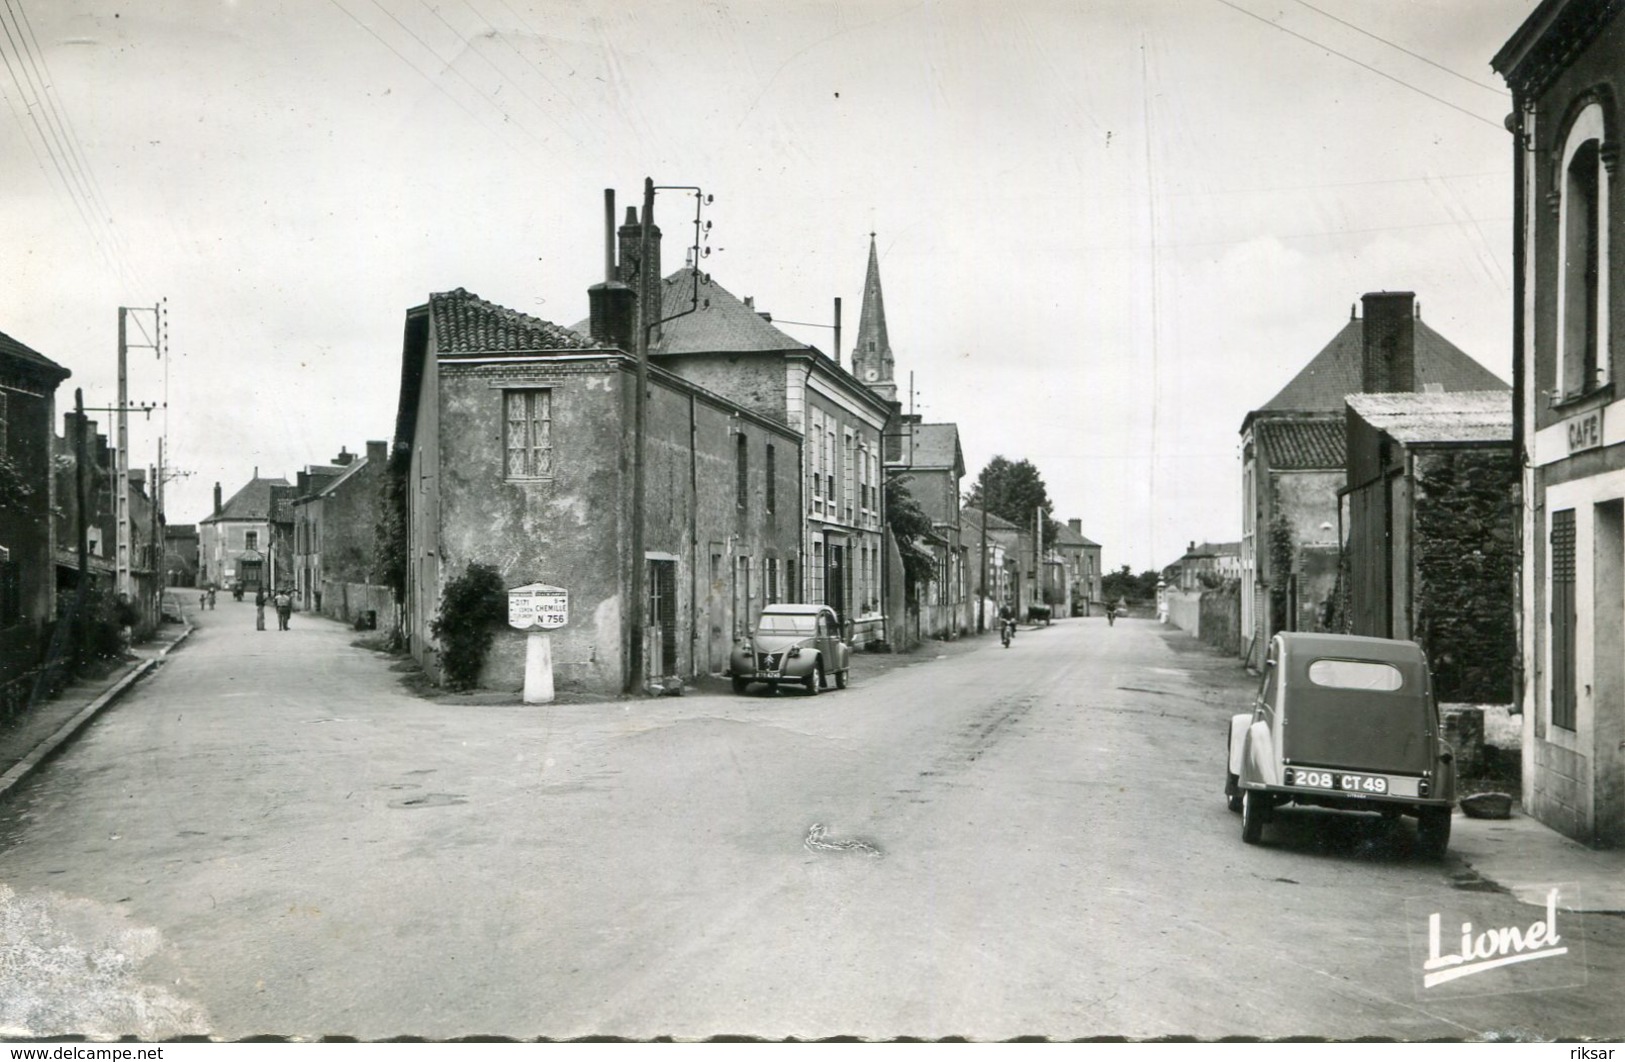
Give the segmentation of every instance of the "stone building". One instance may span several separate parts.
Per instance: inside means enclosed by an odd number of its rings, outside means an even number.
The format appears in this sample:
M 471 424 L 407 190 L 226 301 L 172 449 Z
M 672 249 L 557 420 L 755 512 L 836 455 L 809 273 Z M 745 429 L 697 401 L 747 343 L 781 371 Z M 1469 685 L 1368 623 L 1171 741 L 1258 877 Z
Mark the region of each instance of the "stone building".
M 885 476 L 897 478 L 931 521 L 936 540 L 921 547 L 930 549 L 935 557 L 934 578 L 917 590 L 914 608 L 907 618 L 913 641 L 923 637 L 946 638 L 969 631 L 975 623 L 961 530 L 961 483 L 966 472 L 956 424 L 924 424 L 917 415 L 900 415 L 885 440 Z
M 1625 245 L 1618 237 L 1625 206 L 1618 169 L 1625 91 L 1625 24 L 1617 4 L 1601 0 L 1543 0 L 1492 60 L 1512 91 L 1514 214 L 1514 450 L 1523 471 L 1518 700 L 1523 712 L 1523 802 L 1529 814 L 1586 843 L 1615 846 L 1625 843 L 1625 467 L 1625 315 L 1611 312 L 1625 303 Z
M 282 500 L 293 488 L 284 477 L 261 478 L 256 467 L 253 478 L 223 503 L 220 483 L 214 485 L 214 511 L 198 522 L 200 555 L 198 585 L 228 590 L 240 583 L 249 596 L 262 588 L 268 590 L 293 583 L 288 568 L 293 558 L 289 550 L 274 548 L 284 535 L 276 530 L 283 521 L 272 519 L 283 506 Z
M 659 226 L 651 226 L 650 261 L 644 269 L 637 258 L 641 227 L 633 207 L 618 231 L 620 253 L 615 272 L 620 283 L 645 292 L 649 305 L 651 363 L 752 412 L 790 427 L 800 435 L 799 463 L 803 528 L 797 580 L 787 582 L 804 601 L 831 605 L 854 645 L 886 640 L 885 589 L 891 564 L 885 548 L 881 443 L 892 405 L 827 354 L 780 331 L 750 297 L 738 298 L 707 274 L 691 267 L 661 275 Z M 758 568 L 750 581 L 759 586 L 772 576 Z M 724 542 L 709 543 L 720 563 Z M 580 322 L 573 331 L 590 330 L 590 322 Z M 644 277 L 662 278 L 642 288 Z
M 1057 527 L 1054 547 L 1064 566 L 1067 588 L 1067 613 L 1076 616 L 1087 616 L 1097 613 L 1103 606 L 1101 555 L 1102 547 L 1082 534 L 1082 518 L 1072 518 Z
M 1345 396 L 1363 392 L 1447 392 L 1507 389 L 1505 384 L 1420 319 L 1412 292 L 1377 292 L 1362 296 L 1362 314 L 1354 315 L 1334 337 L 1275 397 L 1246 415 L 1241 428 L 1243 513 L 1240 559 L 1241 653 L 1251 666 L 1262 666 L 1261 654 L 1276 630 L 1323 630 L 1334 605 L 1340 547 L 1338 530 L 1339 492 L 1346 484 Z
M 300 475 L 296 496 L 291 502 L 293 526 L 292 542 L 295 594 L 301 608 L 316 610 L 342 621 L 374 623 L 382 616 L 387 620 L 393 612 L 387 590 L 377 584 L 381 577 L 374 556 L 375 532 L 379 514 L 380 492 L 386 471 L 388 442 L 367 441 L 364 454 L 358 456 L 342 450 L 328 466 L 311 466 Z
M 167 525 L 164 532 L 164 584 L 173 587 L 196 587 L 199 562 L 199 536 L 197 526 L 192 524 Z
M 0 333 L 0 677 L 0 717 L 25 703 L 31 687 L 29 675 L 42 658 L 47 634 L 56 615 L 54 553 L 54 479 L 52 472 L 56 388 L 70 375 L 70 371 L 10 336 Z
M 411 454 L 406 478 L 407 572 L 403 628 L 412 652 L 438 681 L 443 667 L 431 629 L 447 584 L 474 562 L 494 565 L 508 587 L 541 582 L 569 592 L 569 622 L 550 635 L 555 679 L 561 687 L 613 692 L 646 682 L 723 672 L 730 649 L 765 603 L 796 599 L 802 560 L 802 433 L 773 415 L 769 392 L 753 405 L 731 401 L 657 363 L 648 370 L 642 558 L 631 555 L 636 371 L 629 304 L 615 301 L 616 281 L 594 287 L 593 337 L 482 300 L 461 289 L 436 295 L 406 314 L 395 445 Z M 496 637 L 479 685 L 518 690 L 523 680 L 526 635 L 504 627 Z M 705 286 L 725 333 L 760 335 L 719 288 Z M 646 623 L 642 631 L 628 630 L 634 562 L 642 566 Z M 645 673 L 631 675 L 631 638 L 641 638 Z M 793 366 L 805 375 L 810 354 L 777 362 L 781 374 Z M 683 333 L 667 332 L 667 342 L 683 349 Z M 718 375 L 725 378 L 729 356 L 718 355 Z
M 1503 704 L 1511 702 L 1515 653 L 1516 512 L 1506 501 L 1517 480 L 1511 448 L 1512 402 L 1507 391 L 1442 394 L 1360 394 L 1348 396 L 1346 513 L 1340 523 L 1346 529 L 1347 627 L 1348 633 L 1416 641 L 1427 652 L 1440 701 Z

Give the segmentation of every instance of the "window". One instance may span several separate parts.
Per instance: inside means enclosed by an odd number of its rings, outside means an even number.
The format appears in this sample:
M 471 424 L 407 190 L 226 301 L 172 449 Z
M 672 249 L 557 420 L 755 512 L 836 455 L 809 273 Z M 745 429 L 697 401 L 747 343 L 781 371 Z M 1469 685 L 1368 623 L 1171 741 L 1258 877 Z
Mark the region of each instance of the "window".
M 0 391 L 0 456 L 5 456 L 8 452 L 8 396 L 4 391 Z
M 6 559 L 0 559 L 0 628 L 9 627 L 23 620 L 20 578 L 21 565 L 17 562 Z
M 1575 529 L 1575 510 L 1554 511 L 1550 536 L 1551 560 L 1551 668 L 1552 674 L 1551 719 L 1552 725 L 1573 731 L 1576 727 L 1576 645 L 1575 560 L 1576 552 Z
M 245 549 L 254 551 L 258 550 L 258 531 L 247 531 L 245 534 Z
M 774 444 L 768 443 L 765 449 L 765 463 L 764 467 L 765 485 L 765 507 L 767 512 L 771 513 L 775 511 L 776 501 L 776 457 Z
M 854 518 L 855 467 L 855 456 L 853 446 L 853 436 L 846 432 L 843 437 L 843 453 L 842 472 L 843 518 L 850 523 Z
M 748 460 L 747 437 L 741 433 L 736 436 L 736 505 L 742 508 L 746 506 L 748 495 Z
M 509 479 L 546 478 L 553 474 L 551 438 L 551 391 L 546 389 L 533 390 L 511 390 L 503 392 L 506 405 L 505 477 Z
M 1607 381 L 1609 367 L 1605 346 L 1607 306 L 1598 299 L 1606 281 L 1608 177 L 1602 164 L 1600 146 L 1605 134 L 1601 106 L 1592 104 L 1583 109 L 1569 131 L 1559 174 L 1559 236 L 1561 257 L 1558 278 L 1558 390 L 1562 397 L 1573 397 L 1589 392 Z
M 1313 684 L 1325 687 L 1369 691 L 1389 692 L 1399 690 L 1403 684 L 1403 674 L 1394 666 L 1382 662 L 1332 659 L 1320 659 L 1312 662 L 1308 670 L 1308 677 Z
M 764 604 L 769 605 L 776 604 L 781 600 L 779 578 L 779 560 L 775 557 L 768 557 L 765 562 L 766 567 L 764 592 L 765 596 Z

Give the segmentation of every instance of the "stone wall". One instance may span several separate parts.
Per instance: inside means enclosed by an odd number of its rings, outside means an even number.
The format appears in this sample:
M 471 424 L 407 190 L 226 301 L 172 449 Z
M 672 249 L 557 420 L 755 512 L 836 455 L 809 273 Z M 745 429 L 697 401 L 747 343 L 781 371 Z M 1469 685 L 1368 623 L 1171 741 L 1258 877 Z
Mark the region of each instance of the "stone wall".
M 1519 571 L 1514 532 L 1515 509 L 1507 502 L 1515 474 L 1509 450 L 1455 449 L 1418 452 L 1415 458 L 1416 495 L 1413 538 L 1413 561 L 1415 576 L 1414 633 L 1428 655 L 1441 702 L 1509 703 L 1513 695 L 1513 661 L 1516 654 L 1515 580 Z

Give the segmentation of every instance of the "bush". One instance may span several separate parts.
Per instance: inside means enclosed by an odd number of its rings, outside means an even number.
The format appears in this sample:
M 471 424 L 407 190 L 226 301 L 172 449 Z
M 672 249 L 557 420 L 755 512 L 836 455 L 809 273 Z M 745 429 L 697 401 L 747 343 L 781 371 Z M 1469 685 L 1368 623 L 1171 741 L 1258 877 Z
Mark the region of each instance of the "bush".
M 470 562 L 464 573 L 449 582 L 442 598 L 437 618 L 431 622 L 431 631 L 441 645 L 441 659 L 446 687 L 457 692 L 475 688 L 487 652 L 494 636 L 494 627 L 506 617 L 506 591 L 499 573 L 493 566 Z

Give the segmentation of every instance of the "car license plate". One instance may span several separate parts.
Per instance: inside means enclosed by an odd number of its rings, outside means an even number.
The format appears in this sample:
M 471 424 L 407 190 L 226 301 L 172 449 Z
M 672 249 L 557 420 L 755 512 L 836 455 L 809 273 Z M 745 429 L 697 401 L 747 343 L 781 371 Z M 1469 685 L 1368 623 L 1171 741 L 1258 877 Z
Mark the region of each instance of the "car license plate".
M 1386 794 L 1389 788 L 1386 777 L 1355 773 L 1334 771 L 1322 769 L 1293 767 L 1287 769 L 1285 778 L 1286 784 L 1304 787 L 1362 794 Z

